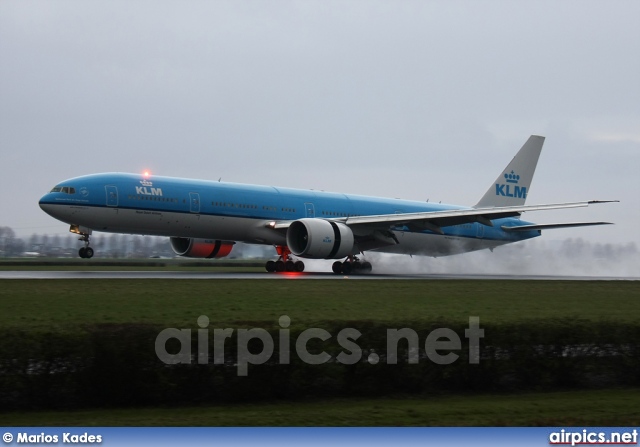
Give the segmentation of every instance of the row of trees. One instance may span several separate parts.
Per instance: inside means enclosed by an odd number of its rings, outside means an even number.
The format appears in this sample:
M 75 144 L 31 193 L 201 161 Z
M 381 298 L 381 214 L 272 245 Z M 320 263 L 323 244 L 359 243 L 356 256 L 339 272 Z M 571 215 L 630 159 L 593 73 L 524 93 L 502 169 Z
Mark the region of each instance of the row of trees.
M 34 234 L 25 238 L 17 237 L 12 229 L 8 227 L 0 227 L 0 257 L 78 257 L 78 250 L 84 243 L 80 241 L 78 236 L 73 234 L 63 235 Z M 175 255 L 170 246 L 169 238 L 165 237 L 95 233 L 91 237 L 91 246 L 95 249 L 95 257 L 108 258 L 129 258 L 174 257 Z M 257 246 L 237 243 L 229 258 L 266 258 L 275 256 L 275 250 L 269 246 Z

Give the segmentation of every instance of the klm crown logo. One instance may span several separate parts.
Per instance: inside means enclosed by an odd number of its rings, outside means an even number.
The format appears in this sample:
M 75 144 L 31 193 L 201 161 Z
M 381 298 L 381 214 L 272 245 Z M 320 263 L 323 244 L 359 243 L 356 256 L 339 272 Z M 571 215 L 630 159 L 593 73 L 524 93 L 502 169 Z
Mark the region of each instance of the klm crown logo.
M 506 184 L 496 183 L 496 195 L 500 196 L 511 197 L 517 198 L 526 199 L 527 193 L 527 186 L 515 186 L 519 183 L 520 175 L 516 174 L 513 170 L 509 173 L 505 173 L 504 176 Z
M 515 174 L 513 170 L 512 169 L 511 173 L 505 173 L 504 176 L 506 180 L 507 183 L 512 183 L 517 184 L 520 178 L 520 176 Z

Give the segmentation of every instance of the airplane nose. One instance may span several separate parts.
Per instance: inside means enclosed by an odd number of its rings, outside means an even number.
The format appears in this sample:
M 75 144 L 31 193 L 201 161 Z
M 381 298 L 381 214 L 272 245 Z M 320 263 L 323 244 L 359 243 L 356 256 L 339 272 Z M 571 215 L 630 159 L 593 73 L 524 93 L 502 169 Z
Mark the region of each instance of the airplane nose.
M 40 207 L 40 208 L 44 210 L 43 206 L 46 202 L 46 197 L 47 199 L 48 194 L 45 194 L 45 195 L 41 197 L 38 203 Z
M 38 203 L 40 208 L 46 213 L 54 217 L 52 213 L 54 207 L 52 205 L 53 202 L 50 197 L 50 193 L 48 193 L 41 197 Z

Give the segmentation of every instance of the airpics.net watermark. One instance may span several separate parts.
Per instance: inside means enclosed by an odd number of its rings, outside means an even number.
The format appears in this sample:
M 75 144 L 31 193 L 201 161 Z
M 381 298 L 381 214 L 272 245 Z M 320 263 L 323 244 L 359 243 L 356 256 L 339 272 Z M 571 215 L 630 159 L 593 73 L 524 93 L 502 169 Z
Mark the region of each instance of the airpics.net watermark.
M 197 320 L 197 356 L 192 353 L 192 329 L 166 328 L 159 333 L 155 341 L 155 351 L 158 358 L 166 364 L 191 364 L 195 361 L 201 365 L 211 364 L 209 344 L 211 331 L 213 335 L 213 365 L 228 365 L 229 361 L 225 355 L 225 343 L 234 336 L 234 328 L 209 328 L 209 318 L 203 314 Z M 416 364 L 425 359 L 439 365 L 446 365 L 455 362 L 460 356 L 454 351 L 461 351 L 462 347 L 461 337 L 453 330 L 448 328 L 438 328 L 428 333 L 421 348 L 418 332 L 410 328 L 387 328 L 386 333 L 386 350 L 383 355 L 369 350 L 365 361 L 372 365 L 382 361 L 388 364 L 397 364 L 399 360 L 398 352 L 400 343 L 407 343 L 406 362 L 410 364 Z M 295 340 L 295 353 L 301 361 L 313 365 L 323 364 L 331 361 L 347 365 L 351 365 L 363 361 L 363 350 L 357 342 L 363 333 L 354 328 L 343 328 L 336 336 L 336 341 L 342 350 L 334 356 L 324 351 L 312 354 L 308 348 L 309 343 L 327 342 L 333 335 L 323 328 L 310 328 L 301 332 Z M 274 354 L 276 343 L 271 333 L 262 328 L 236 329 L 236 357 L 232 363 L 236 366 L 238 376 L 248 376 L 249 365 L 260 365 L 269 362 Z M 480 339 L 484 337 L 484 329 L 480 328 L 480 317 L 469 317 L 469 327 L 464 330 L 464 337 L 468 339 L 468 360 L 470 364 L 478 364 L 480 360 Z M 291 350 L 290 317 L 284 315 L 279 318 L 278 343 L 278 362 L 282 365 L 291 363 Z M 172 354 L 167 351 L 167 342 L 178 343 L 179 351 Z M 249 349 L 250 343 L 255 348 L 256 340 L 261 342 L 260 352 L 253 352 Z M 448 351 L 445 355 L 438 351 Z

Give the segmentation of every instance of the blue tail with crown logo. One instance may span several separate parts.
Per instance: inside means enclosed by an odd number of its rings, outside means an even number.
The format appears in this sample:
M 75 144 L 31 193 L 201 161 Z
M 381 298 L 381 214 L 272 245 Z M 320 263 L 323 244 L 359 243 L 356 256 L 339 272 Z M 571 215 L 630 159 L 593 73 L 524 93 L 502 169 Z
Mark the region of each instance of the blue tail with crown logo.
M 524 205 L 527 197 L 545 137 L 532 135 L 522 147 L 512 160 L 502 172 L 480 200 L 474 208 L 500 207 L 507 206 L 520 206 Z

